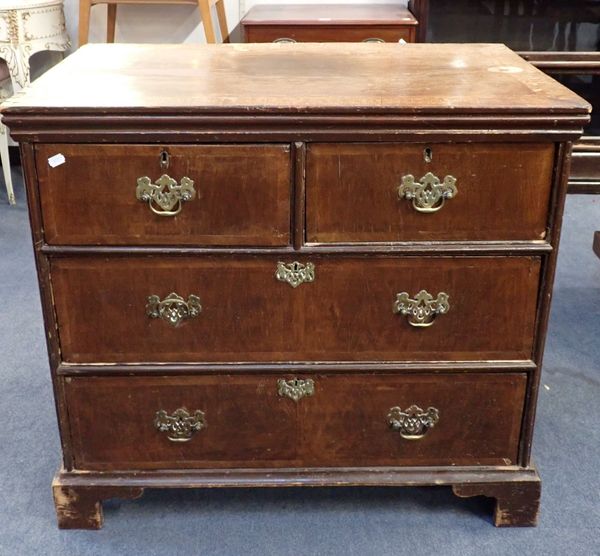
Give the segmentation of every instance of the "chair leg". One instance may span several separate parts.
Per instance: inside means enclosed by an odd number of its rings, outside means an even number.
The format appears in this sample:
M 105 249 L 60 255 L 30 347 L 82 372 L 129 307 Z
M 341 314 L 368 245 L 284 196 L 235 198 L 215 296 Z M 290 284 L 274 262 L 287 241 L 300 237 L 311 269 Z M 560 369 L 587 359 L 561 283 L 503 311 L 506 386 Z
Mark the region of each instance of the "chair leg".
M 211 44 L 215 44 L 216 40 L 213 26 L 212 21 L 210 4 L 210 0 L 198 0 L 198 3 L 207 43 Z
M 115 39 L 116 20 L 117 10 L 117 4 L 108 4 L 107 7 L 107 39 L 106 39 L 108 43 L 114 43 Z
M 90 15 L 91 9 L 91 0 L 80 0 L 79 11 L 79 47 L 87 44 L 89 36 Z
M 222 41 L 224 43 L 229 43 L 229 33 L 227 23 L 224 0 L 217 0 L 216 7 L 219 25 Z
M 10 165 L 10 161 L 8 145 L 8 133 L 6 128 L 0 121 L 0 157 L 2 164 L 5 183 L 7 191 L 9 204 L 16 205 L 16 201 L 13 188 Z

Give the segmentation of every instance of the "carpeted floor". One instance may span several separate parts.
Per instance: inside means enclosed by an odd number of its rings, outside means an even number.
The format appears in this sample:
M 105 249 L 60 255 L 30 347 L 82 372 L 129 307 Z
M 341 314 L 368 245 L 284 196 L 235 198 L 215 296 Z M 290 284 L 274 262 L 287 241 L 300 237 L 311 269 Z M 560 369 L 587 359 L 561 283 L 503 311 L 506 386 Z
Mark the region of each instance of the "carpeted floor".
M 99 532 L 57 530 L 49 486 L 59 462 L 59 446 L 24 194 L 17 167 L 15 171 L 18 206 L 8 207 L 3 186 L 0 193 L 0 556 L 47 555 L 241 556 L 366 555 L 554 555 L 585 556 L 600 555 L 600 263 L 591 250 L 593 230 L 600 229 L 600 197 L 572 196 L 568 200 L 538 414 L 534 454 L 544 482 L 541 524 L 535 529 L 495 529 L 490 523 L 489 500 L 455 498 L 448 488 L 165 491 L 152 491 L 136 502 L 110 502 L 105 505 L 106 526 Z

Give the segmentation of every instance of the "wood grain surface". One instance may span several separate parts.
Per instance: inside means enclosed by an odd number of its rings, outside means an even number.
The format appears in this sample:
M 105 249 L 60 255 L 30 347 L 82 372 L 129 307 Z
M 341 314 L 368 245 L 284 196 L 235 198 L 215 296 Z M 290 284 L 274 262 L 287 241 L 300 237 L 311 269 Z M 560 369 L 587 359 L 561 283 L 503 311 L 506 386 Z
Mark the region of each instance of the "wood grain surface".
M 278 259 L 265 257 L 236 257 L 59 257 L 50 262 L 63 361 L 72 363 L 135 362 L 348 361 L 532 359 L 540 259 L 530 257 L 465 258 L 319 257 L 299 260 L 315 264 L 315 280 L 295 288 L 275 278 Z M 423 288 L 436 297 L 440 291 L 449 294 L 450 310 L 426 329 L 409 326 L 407 318 L 392 312 L 397 293 L 405 291 L 414 297 Z M 150 319 L 146 314 L 147 296 L 158 295 L 162 300 L 173 291 L 186 299 L 191 294 L 199 296 L 203 312 L 175 328 L 162 319 Z
M 472 144 L 468 143 L 438 144 L 329 144 L 309 144 L 307 154 L 306 188 L 307 242 L 312 243 L 333 243 L 447 240 L 539 240 L 546 237 L 554 160 L 554 144 Z M 415 210 L 411 201 L 397 196 L 403 176 L 412 175 L 418 180 L 429 172 L 435 174 L 442 182 L 448 174 L 456 178 L 457 194 L 435 213 L 424 214 Z M 425 162 L 424 149 L 430 149 L 431 162 Z
M 516 458 L 526 379 L 524 374 L 470 374 L 314 376 L 314 396 L 295 401 L 278 395 L 277 376 L 228 376 L 144 378 L 120 377 L 66 379 L 76 470 L 120 470 L 194 468 L 202 467 L 245 468 L 274 466 L 415 465 L 512 465 Z M 387 420 L 388 411 L 396 405 L 405 409 L 414 403 L 425 409 L 432 406 L 439 410 L 439 422 L 420 440 L 407 440 L 391 429 Z M 206 426 L 186 442 L 172 442 L 154 427 L 155 413 L 161 409 L 170 413 L 182 407 L 190 411 L 204 411 Z
M 94 145 L 52 144 L 37 146 L 36 157 L 45 239 L 50 244 L 77 245 L 229 245 L 284 246 L 290 244 L 291 178 L 290 145 L 198 145 L 192 146 Z M 184 176 L 194 180 L 195 198 L 183 204 L 181 212 L 173 217 L 154 214 L 147 203 L 136 199 L 137 178 L 147 176 L 156 181 L 163 174 L 167 174 L 179 182 Z M 65 164 L 52 168 L 48 162 L 49 158 L 60 153 L 65 157 Z M 160 156 L 163 151 L 169 154 L 169 168 L 160 168 Z
M 411 113 L 528 114 L 549 111 L 556 115 L 566 113 L 587 116 L 590 110 L 588 103 L 502 45 L 418 44 L 329 44 L 285 44 L 164 45 L 159 49 L 152 45 L 104 44 L 87 44 L 43 75 L 23 92 L 8 99 L 2 109 L 7 118 L 18 113 L 39 114 L 52 111 L 56 115 L 81 112 L 92 112 L 105 114 L 166 112 L 171 111 L 197 113 L 224 110 L 263 113 L 310 111 L 342 112 L 347 111 Z

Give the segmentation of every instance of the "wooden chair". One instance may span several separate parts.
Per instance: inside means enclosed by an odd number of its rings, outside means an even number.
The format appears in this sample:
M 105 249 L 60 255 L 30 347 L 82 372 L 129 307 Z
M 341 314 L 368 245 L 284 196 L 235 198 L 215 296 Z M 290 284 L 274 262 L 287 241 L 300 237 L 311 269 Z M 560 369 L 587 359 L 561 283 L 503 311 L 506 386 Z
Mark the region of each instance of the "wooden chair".
M 223 42 L 228 42 L 228 31 L 225 12 L 224 0 L 80 0 L 79 31 L 79 46 L 85 45 L 88 41 L 91 6 L 99 4 L 107 4 L 107 42 L 112 43 L 115 38 L 115 31 L 117 7 L 120 4 L 187 4 L 198 5 L 200 12 L 207 43 L 216 43 L 216 38 L 212 20 L 211 11 L 212 6 L 215 4 L 218 18 L 220 31 Z

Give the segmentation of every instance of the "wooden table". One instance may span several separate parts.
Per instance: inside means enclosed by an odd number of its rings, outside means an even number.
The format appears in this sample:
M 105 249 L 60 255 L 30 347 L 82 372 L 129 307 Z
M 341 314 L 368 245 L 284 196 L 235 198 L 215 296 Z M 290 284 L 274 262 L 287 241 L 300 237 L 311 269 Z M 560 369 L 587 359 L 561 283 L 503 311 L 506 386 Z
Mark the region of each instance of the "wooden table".
M 241 20 L 244 42 L 397 42 L 402 39 L 407 42 L 415 42 L 418 26 L 418 22 L 409 10 L 401 6 L 390 4 L 360 4 L 280 5 L 254 5 Z
M 14 137 L 20 141 L 63 452 L 63 466 L 52 485 L 60 527 L 101 527 L 103 499 L 137 497 L 147 488 L 421 485 L 450 485 L 459 497 L 483 495 L 496 499 L 496 526 L 536 524 L 541 484 L 531 458 L 534 419 L 568 171 L 569 148 L 589 119 L 589 104 L 500 45 L 356 44 L 254 44 L 250 45 L 87 45 L 36 82 L 25 94 L 10 100 L 3 113 Z

